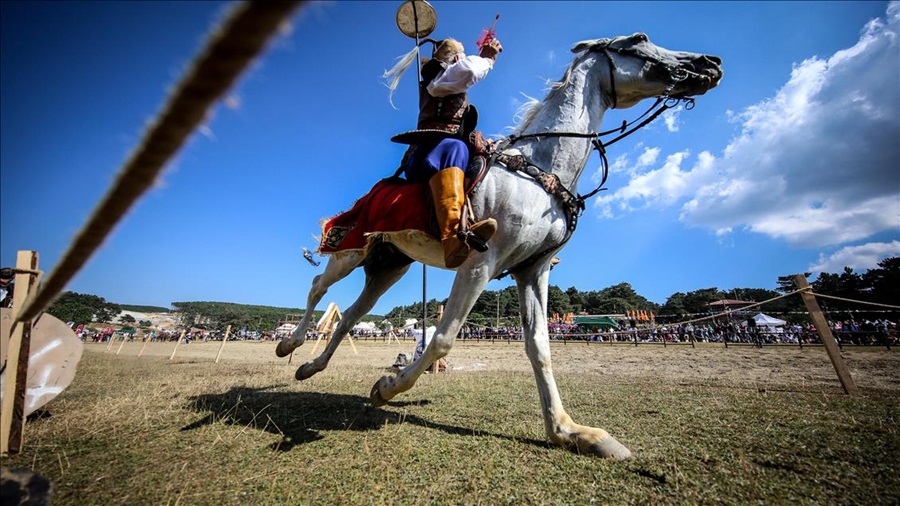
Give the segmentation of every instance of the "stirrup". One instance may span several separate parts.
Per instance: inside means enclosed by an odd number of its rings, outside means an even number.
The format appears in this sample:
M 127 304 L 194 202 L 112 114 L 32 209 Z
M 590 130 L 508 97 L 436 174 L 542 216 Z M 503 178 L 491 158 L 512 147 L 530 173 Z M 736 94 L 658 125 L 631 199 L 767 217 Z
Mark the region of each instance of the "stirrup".
M 457 234 L 458 239 L 477 251 L 481 253 L 488 251 L 489 248 L 487 243 L 470 230 L 466 230 L 465 232 L 459 230 Z

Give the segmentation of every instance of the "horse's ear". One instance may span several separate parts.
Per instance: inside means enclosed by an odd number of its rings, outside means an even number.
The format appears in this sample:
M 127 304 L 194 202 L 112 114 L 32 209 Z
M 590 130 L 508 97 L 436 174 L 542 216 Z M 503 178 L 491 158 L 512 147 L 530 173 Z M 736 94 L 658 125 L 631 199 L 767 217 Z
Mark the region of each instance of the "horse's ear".
M 589 40 L 579 42 L 574 45 L 570 50 L 574 53 L 579 53 L 597 46 L 604 47 L 610 43 L 611 39 L 605 38 Z

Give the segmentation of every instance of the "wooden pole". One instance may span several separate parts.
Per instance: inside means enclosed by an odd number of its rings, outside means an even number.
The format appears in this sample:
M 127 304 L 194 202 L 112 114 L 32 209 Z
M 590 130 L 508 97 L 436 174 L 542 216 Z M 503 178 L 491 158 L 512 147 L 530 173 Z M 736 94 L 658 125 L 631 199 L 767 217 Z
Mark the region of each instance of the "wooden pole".
M 310 352 L 310 355 L 314 355 L 319 345 L 319 343 L 322 339 L 322 334 L 327 335 L 331 332 L 330 328 L 334 313 L 337 309 L 336 303 L 332 302 L 328 306 L 316 326 L 316 341 Z
M 310 356 L 315 354 L 321 340 L 323 340 L 323 336 L 326 336 L 330 334 L 330 320 L 325 320 L 322 325 L 317 326 L 316 333 L 316 340 L 310 352 Z M 331 306 L 329 306 L 329 311 L 331 310 Z M 330 315 L 330 312 L 325 313 Z
M 806 290 L 801 292 L 800 294 L 809 312 L 812 321 L 817 330 L 839 379 L 844 391 L 849 395 L 855 397 L 859 395 L 857 388 L 842 357 L 826 320 L 817 302 L 815 297 L 810 291 Z M 794 281 L 798 289 L 810 288 L 804 275 L 798 274 L 794 276 Z
M 226 329 L 226 332 L 221 345 L 217 354 L 215 361 L 215 363 L 219 363 L 225 344 L 230 334 L 231 326 L 232 325 L 228 325 Z
M 346 337 L 348 340 L 355 355 L 357 355 L 359 354 L 356 348 L 353 340 L 351 336 L 348 334 Z
M 108 353 L 110 351 L 115 338 L 115 332 L 111 333 L 113 334 L 110 334 L 108 343 L 104 353 Z
M 169 360 L 172 360 L 175 356 L 178 347 L 181 342 L 184 338 L 186 334 L 187 330 L 183 330 L 179 338 L 176 342 L 175 348 L 174 348 Z
M 314 344 L 311 350 L 310 355 L 316 354 L 315 353 L 320 341 L 322 340 L 322 335 L 324 334 L 318 331 L 316 333 L 316 339 Z
M 126 340 L 127 340 L 126 335 L 128 334 L 123 334 L 123 337 L 121 341 L 120 345 L 117 350 L 116 355 L 118 356 L 120 353 L 123 347 Z
M 334 306 L 334 318 L 331 323 L 331 330 L 328 332 L 334 332 L 334 329 L 341 320 L 344 319 L 344 315 L 338 307 L 336 303 Z M 359 351 L 356 351 L 356 346 L 353 342 L 353 338 L 351 338 L 349 333 L 345 336 L 349 342 L 350 340 L 350 347 L 353 348 L 353 355 L 359 355 Z
M 0 407 L 0 454 L 21 453 L 24 438 L 24 410 L 28 365 L 30 354 L 32 320 L 16 323 L 17 313 L 21 311 L 29 295 L 37 288 L 36 274 L 22 271 L 36 271 L 38 266 L 38 255 L 36 251 L 18 250 L 16 267 L 19 271 L 15 277 L 15 290 L 13 298 L 12 322 L 13 326 L 9 340 L 5 365 L 7 372 Z M 4 340 L 8 336 L 0 336 Z
M 138 358 L 141 357 L 145 350 L 150 340 L 150 336 L 145 336 L 144 344 L 143 345 L 137 356 Z

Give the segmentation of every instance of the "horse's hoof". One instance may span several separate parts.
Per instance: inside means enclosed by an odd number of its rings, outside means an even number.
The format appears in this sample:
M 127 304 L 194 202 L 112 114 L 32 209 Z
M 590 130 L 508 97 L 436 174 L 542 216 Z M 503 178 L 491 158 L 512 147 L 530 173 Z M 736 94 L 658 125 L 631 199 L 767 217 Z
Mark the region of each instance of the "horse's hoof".
M 277 357 L 283 358 L 291 354 L 297 348 L 302 345 L 305 341 L 305 339 L 301 339 L 295 346 L 289 347 L 286 343 L 290 340 L 286 339 L 281 341 L 277 344 L 275 352 Z
M 316 369 L 309 363 L 305 363 L 298 368 L 295 374 L 295 380 L 302 381 L 311 377 L 320 371 Z
M 580 453 L 585 453 L 594 455 L 612 460 L 623 460 L 630 459 L 632 455 L 629 449 L 620 443 L 610 435 L 604 438 L 594 441 L 582 448 L 580 444 L 578 449 Z
M 370 403 L 375 407 L 379 407 L 383 406 L 387 404 L 388 400 L 383 397 L 380 391 L 379 386 L 382 380 L 378 380 L 374 385 L 370 393 Z
M 275 352 L 277 357 L 282 358 L 289 355 L 293 352 L 293 349 L 289 350 L 285 350 L 285 341 L 281 341 L 277 344 Z
M 597 453 L 605 458 L 613 460 L 626 460 L 632 457 L 631 451 L 612 437 L 611 436 L 609 441 L 604 442 L 602 450 Z

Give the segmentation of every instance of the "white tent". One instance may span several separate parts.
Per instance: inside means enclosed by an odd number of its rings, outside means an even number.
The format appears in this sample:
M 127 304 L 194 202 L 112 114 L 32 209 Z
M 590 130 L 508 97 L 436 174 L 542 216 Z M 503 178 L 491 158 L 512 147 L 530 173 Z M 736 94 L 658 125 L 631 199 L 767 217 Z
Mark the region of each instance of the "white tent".
M 276 332 L 279 333 L 291 333 L 296 329 L 297 325 L 289 323 L 285 323 L 276 328 Z
M 759 327 L 765 326 L 766 327 L 777 327 L 786 325 L 788 323 L 786 321 L 760 313 L 757 313 L 753 318 L 756 323 Z
M 375 322 L 360 322 L 351 329 L 359 334 L 375 335 L 379 336 L 382 335 L 382 331 L 380 330 Z

